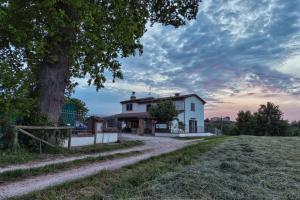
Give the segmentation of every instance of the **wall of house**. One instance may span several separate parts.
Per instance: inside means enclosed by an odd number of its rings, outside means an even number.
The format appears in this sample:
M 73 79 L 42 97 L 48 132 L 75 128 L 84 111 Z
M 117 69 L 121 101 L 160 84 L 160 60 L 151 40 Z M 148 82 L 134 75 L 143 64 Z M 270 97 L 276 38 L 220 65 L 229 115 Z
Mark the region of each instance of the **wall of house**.
M 127 111 L 126 109 L 126 105 L 128 104 L 122 104 L 122 113 L 135 113 L 142 112 L 146 112 L 146 110 L 147 104 L 144 104 L 132 103 L 132 111 Z
M 122 104 L 122 113 L 131 113 L 146 112 L 148 103 L 143 104 L 133 103 L 132 104 L 132 111 L 127 111 L 126 109 L 126 105 L 128 104 Z M 174 104 L 177 110 L 184 110 L 184 101 L 182 100 L 180 101 L 173 101 Z
M 184 101 L 182 100 L 176 100 L 178 101 L 173 101 L 174 104 L 177 110 L 184 110 Z
M 186 132 L 189 132 L 189 120 L 192 119 L 196 119 L 197 121 L 197 132 L 203 132 L 204 130 L 204 105 L 202 101 L 201 101 L 197 98 L 193 96 L 185 99 L 184 103 L 185 111 L 184 117 L 185 129 Z M 195 111 L 191 111 L 191 103 L 195 103 Z

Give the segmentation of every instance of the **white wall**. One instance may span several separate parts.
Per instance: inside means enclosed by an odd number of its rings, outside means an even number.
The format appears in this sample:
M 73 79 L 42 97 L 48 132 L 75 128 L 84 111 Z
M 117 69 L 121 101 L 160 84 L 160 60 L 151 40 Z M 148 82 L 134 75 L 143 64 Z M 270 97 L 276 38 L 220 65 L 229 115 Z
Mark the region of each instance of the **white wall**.
M 113 143 L 118 141 L 118 133 L 97 133 L 96 143 L 98 144 L 101 143 Z M 92 145 L 94 144 L 94 137 L 92 136 L 88 136 L 90 137 L 72 137 L 71 140 L 71 147 L 83 146 Z M 64 147 L 67 147 L 68 145 L 68 139 L 66 139 L 64 143 Z
M 144 104 L 132 103 L 132 111 L 127 111 L 126 109 L 126 105 L 128 104 L 122 104 L 122 113 L 135 113 L 142 112 L 146 112 L 147 104 Z
M 131 113 L 146 112 L 147 110 L 147 105 L 150 103 L 137 104 L 139 103 L 132 103 L 132 111 L 127 111 L 126 106 L 128 104 L 122 104 L 122 113 Z M 178 101 L 173 101 L 174 104 L 177 110 L 184 110 L 184 101 L 180 100 Z M 152 105 L 155 105 L 155 103 L 152 103 Z
M 202 101 L 201 101 L 197 98 L 193 96 L 185 99 L 184 106 L 185 104 L 185 112 L 184 116 L 185 130 L 187 132 L 189 132 L 189 121 L 192 117 L 193 118 L 197 120 L 197 124 L 198 128 L 200 126 L 204 128 L 204 105 Z M 195 103 L 195 111 L 191 111 L 191 103 Z M 202 132 L 205 130 L 198 130 L 198 132 Z
M 118 133 L 97 133 L 96 143 L 110 143 L 117 142 L 118 140 Z

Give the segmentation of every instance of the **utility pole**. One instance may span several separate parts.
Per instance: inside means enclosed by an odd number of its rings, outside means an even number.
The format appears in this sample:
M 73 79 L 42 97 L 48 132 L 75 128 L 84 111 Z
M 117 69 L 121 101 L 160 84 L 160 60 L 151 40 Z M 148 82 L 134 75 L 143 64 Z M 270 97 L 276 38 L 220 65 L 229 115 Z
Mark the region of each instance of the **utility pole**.
M 223 134 L 223 119 L 221 115 L 221 134 Z

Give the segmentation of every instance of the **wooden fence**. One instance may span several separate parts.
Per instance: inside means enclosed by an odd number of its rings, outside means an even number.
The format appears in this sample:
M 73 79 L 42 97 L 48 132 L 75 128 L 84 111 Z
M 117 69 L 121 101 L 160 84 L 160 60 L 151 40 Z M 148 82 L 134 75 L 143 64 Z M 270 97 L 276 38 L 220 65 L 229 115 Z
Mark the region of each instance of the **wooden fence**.
M 16 131 L 16 135 L 19 132 L 25 135 L 34 139 L 35 140 L 39 141 L 40 149 L 40 153 L 42 153 L 42 143 L 44 143 L 44 144 L 52 147 L 56 147 L 56 145 L 52 144 L 51 143 L 40 138 L 36 136 L 29 132 L 29 130 L 67 130 L 68 134 L 68 149 L 70 149 L 71 145 L 71 141 L 72 131 L 73 127 L 65 126 L 60 127 L 44 126 L 15 126 Z

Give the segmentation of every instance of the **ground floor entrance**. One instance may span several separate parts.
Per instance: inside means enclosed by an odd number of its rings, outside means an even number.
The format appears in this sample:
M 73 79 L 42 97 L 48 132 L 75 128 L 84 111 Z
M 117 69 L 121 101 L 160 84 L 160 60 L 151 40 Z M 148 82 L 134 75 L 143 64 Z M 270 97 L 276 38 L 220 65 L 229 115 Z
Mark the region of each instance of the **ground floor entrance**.
M 189 133 L 197 133 L 197 120 L 195 119 L 190 119 L 189 122 Z
M 127 132 L 136 133 L 141 135 L 146 134 L 154 134 L 155 132 L 155 121 L 150 117 L 148 113 L 122 113 L 117 116 L 119 122 L 120 121 L 122 125 L 122 132 Z
M 128 132 L 142 134 L 150 134 L 154 133 L 153 128 L 154 128 L 153 122 L 154 124 L 153 120 L 149 119 L 122 119 L 122 127 L 124 132 Z

